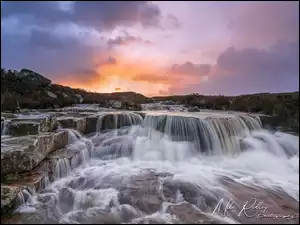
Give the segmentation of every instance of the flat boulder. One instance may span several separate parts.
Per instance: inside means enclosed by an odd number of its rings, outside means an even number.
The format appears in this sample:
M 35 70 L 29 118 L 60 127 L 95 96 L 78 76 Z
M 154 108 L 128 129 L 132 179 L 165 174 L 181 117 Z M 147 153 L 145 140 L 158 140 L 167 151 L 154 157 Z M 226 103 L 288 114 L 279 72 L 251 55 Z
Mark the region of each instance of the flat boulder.
M 55 160 L 54 164 L 59 163 L 59 160 L 63 160 L 70 165 L 70 169 L 73 169 L 81 164 L 85 159 L 85 157 L 89 158 L 91 154 L 91 150 L 92 150 L 88 145 L 87 143 L 83 142 L 82 143 L 74 145 L 69 145 L 64 148 L 59 149 L 51 153 L 47 158 L 47 160 Z
M 32 170 L 35 167 L 45 159 L 49 154 L 51 152 L 56 149 L 62 148 L 68 144 L 68 135 L 67 131 L 60 131 L 53 133 L 45 133 L 37 135 L 33 135 L 18 137 L 6 138 L 1 140 L 1 175 L 9 174 L 14 173 L 18 173 Z
M 71 117 L 58 117 L 57 120 L 62 127 L 64 128 L 68 128 L 75 129 L 80 132 L 83 133 L 85 132 L 86 128 L 86 120 L 85 118 Z
M 54 171 L 52 167 L 51 169 L 51 165 L 48 160 L 44 160 L 36 167 L 32 170 L 28 172 L 25 172 L 14 174 L 1 175 L 1 182 L 4 184 L 12 186 L 13 185 L 22 186 L 27 188 L 28 187 L 37 192 L 38 192 L 45 188 L 49 183 L 49 174 Z
M 57 128 L 57 124 L 56 117 L 50 116 L 31 118 L 29 117 L 31 116 L 23 116 L 25 117 L 16 118 L 11 120 L 7 125 L 8 130 L 7 131 L 9 135 L 15 136 L 32 135 L 37 134 L 43 132 L 48 132 L 52 131 Z

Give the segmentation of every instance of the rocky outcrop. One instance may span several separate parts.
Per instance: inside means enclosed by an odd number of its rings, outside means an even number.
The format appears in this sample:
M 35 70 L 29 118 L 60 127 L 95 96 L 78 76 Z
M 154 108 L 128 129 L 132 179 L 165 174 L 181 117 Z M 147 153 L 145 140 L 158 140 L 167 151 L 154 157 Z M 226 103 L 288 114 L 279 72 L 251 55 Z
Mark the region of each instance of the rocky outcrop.
M 58 117 L 57 120 L 60 125 L 65 128 L 69 128 L 77 130 L 82 133 L 85 133 L 86 129 L 86 120 L 85 118 L 67 117 Z
M 99 104 L 104 105 L 101 107 L 111 107 L 119 109 L 134 110 L 140 110 L 139 104 L 148 102 L 150 100 L 143 95 L 132 92 L 117 93 L 105 94 L 88 92 L 81 89 L 77 89 L 55 84 L 51 84 L 50 80 L 37 73 L 27 69 L 22 69 L 21 72 L 1 69 L 1 111 L 7 110 L 14 111 L 25 108 L 34 109 L 58 108 L 68 106 L 75 104 L 87 103 L 88 104 Z
M 1 176 L 7 174 L 14 173 L 18 173 L 32 170 L 36 166 L 44 160 L 50 152 L 56 149 L 61 148 L 68 144 L 68 132 L 64 131 L 53 133 L 49 133 L 34 135 L 20 137 L 6 138 L 1 141 Z
M 35 72 L 31 70 L 27 69 L 22 69 L 18 74 L 17 72 L 17 76 L 22 79 L 22 81 L 26 82 L 27 83 L 33 84 L 37 86 L 44 86 L 42 87 L 49 86 L 51 84 L 51 80 L 50 80 Z
M 56 119 L 56 117 L 50 116 L 46 116 L 38 118 L 30 118 L 30 116 L 29 116 L 22 118 L 16 118 L 11 120 L 7 125 L 8 134 L 13 136 L 17 136 L 30 135 L 37 134 L 43 132 L 49 132 L 55 130 L 57 126 Z

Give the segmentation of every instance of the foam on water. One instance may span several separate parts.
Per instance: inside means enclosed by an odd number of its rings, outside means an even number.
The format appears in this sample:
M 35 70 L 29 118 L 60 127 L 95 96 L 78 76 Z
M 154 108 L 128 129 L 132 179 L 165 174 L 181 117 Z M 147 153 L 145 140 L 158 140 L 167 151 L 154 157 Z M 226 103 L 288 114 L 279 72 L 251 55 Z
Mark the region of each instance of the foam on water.
M 27 203 L 46 219 L 61 223 L 144 223 L 156 221 L 161 221 L 165 223 L 175 223 L 179 218 L 167 212 L 169 206 L 187 203 L 204 213 L 211 215 L 218 201 L 222 198 L 234 198 L 238 204 L 242 204 L 235 195 L 236 190 L 225 182 L 238 185 L 239 190 L 244 188 L 247 197 L 247 188 L 251 186 L 255 190 L 268 190 L 287 195 L 295 201 L 299 203 L 299 137 L 279 132 L 273 134 L 265 130 L 261 130 L 261 123 L 257 117 L 229 114 L 212 116 L 208 114 L 184 114 L 180 117 L 173 114 L 159 114 L 147 115 L 141 126 L 131 120 L 131 126 L 104 132 L 102 128 L 90 141 L 71 132 L 73 143 L 78 145 L 85 144 L 88 150 L 84 153 L 85 163 L 70 171 L 67 176 L 57 180 L 36 196 L 36 202 Z M 236 211 L 232 211 L 223 222 L 231 223 L 240 222 Z M 98 123 L 104 122 L 102 116 Z M 220 219 L 219 215 L 215 215 L 215 219 Z M 125 114 L 132 119 L 132 114 Z M 64 169 L 69 167 L 62 163 Z M 243 147 L 239 144 L 244 143 Z

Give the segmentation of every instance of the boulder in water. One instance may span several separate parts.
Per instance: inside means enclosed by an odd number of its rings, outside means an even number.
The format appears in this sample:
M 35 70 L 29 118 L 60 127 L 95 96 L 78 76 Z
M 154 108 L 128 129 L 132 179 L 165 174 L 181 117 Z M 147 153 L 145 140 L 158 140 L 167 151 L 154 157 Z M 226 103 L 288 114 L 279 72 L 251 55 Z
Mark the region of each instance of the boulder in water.
M 132 177 L 130 181 L 130 185 L 126 185 L 125 187 L 121 187 L 119 195 L 119 200 L 120 204 L 128 204 L 148 214 L 154 213 L 160 209 L 163 201 L 162 197 L 158 194 L 158 190 L 159 182 L 158 177 L 153 173 L 146 173 L 148 174 L 143 174 Z
M 180 224 L 224 224 L 224 221 L 219 221 L 205 214 L 191 204 L 185 202 L 183 203 L 171 205 L 167 208 L 166 212 L 176 216 L 180 220 Z
M 200 112 L 200 109 L 196 106 L 193 107 L 188 109 L 188 112 Z

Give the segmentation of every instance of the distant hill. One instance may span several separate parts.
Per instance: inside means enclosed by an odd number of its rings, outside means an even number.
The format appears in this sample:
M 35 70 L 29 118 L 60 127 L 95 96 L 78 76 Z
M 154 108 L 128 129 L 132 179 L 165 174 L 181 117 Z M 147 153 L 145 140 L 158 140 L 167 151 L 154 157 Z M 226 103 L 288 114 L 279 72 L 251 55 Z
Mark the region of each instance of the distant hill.
M 60 107 L 69 106 L 73 104 L 84 103 L 88 104 L 89 103 L 104 104 L 105 101 L 112 100 L 116 100 L 124 102 L 133 102 L 137 104 L 151 102 L 152 100 L 141 94 L 130 92 L 104 93 L 89 92 L 82 89 L 77 89 L 52 83 L 50 80 L 35 72 L 27 69 L 22 69 L 20 72 L 16 71 L 1 69 L 1 111 L 6 110 L 15 110 L 19 108 L 37 109 L 44 108 Z

